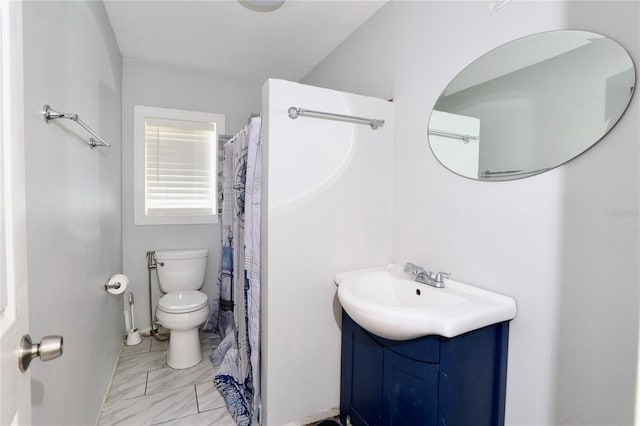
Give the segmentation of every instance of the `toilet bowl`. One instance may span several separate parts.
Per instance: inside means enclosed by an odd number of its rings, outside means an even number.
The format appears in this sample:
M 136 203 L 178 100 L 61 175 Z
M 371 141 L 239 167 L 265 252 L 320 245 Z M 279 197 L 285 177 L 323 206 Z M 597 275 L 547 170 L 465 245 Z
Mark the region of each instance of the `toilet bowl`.
M 165 295 L 160 299 L 156 313 L 157 322 L 170 331 L 170 339 L 167 351 L 167 364 L 174 369 L 184 369 L 198 364 L 202 358 L 199 335 L 199 326 L 203 324 L 208 317 L 210 310 L 207 297 L 203 292 L 192 290 L 172 292 Z
M 199 363 L 202 359 L 199 335 L 199 327 L 207 320 L 210 310 L 207 295 L 199 291 L 204 281 L 208 252 L 205 248 L 194 250 L 168 250 L 155 252 L 159 287 L 165 295 L 160 298 L 156 311 L 156 321 L 171 332 L 167 352 L 167 364 L 173 369 L 183 369 L 191 367 Z

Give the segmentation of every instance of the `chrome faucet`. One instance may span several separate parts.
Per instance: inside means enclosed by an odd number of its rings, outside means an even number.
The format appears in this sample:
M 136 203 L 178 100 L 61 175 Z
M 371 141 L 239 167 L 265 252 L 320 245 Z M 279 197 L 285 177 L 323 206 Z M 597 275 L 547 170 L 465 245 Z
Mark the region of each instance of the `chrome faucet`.
M 435 273 L 430 271 L 426 271 L 421 267 L 409 262 L 405 264 L 404 268 L 404 272 L 410 273 L 415 277 L 415 281 L 421 283 L 429 285 L 436 288 L 445 288 L 444 279 L 450 277 L 450 273 L 443 272 L 439 272 Z

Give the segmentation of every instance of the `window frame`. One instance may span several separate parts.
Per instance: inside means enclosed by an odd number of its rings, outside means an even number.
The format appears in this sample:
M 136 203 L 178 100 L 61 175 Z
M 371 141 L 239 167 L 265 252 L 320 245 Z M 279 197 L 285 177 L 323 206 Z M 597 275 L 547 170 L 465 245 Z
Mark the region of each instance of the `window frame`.
M 163 225 L 186 224 L 212 224 L 218 222 L 218 206 L 214 205 L 213 214 L 187 214 L 147 215 L 145 209 L 146 199 L 145 176 L 146 172 L 145 153 L 146 146 L 145 133 L 145 124 L 147 117 L 171 120 L 193 121 L 200 122 L 214 122 L 216 126 L 216 139 L 212 148 L 216 156 L 213 163 L 217 166 L 218 136 L 225 134 L 225 115 L 214 113 L 135 105 L 134 106 L 134 123 L 133 127 L 134 157 L 134 225 Z M 214 190 L 218 191 L 218 169 L 212 171 L 215 179 L 213 185 Z M 213 197 L 217 205 L 218 196 Z

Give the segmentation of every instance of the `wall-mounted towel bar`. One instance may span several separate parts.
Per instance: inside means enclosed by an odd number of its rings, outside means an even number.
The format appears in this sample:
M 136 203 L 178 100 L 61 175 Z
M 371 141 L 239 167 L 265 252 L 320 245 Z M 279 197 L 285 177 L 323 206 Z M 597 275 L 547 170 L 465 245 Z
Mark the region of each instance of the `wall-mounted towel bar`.
M 542 168 L 544 169 L 532 170 L 518 170 L 496 171 L 492 171 L 486 170 L 480 172 L 480 178 L 498 178 L 510 176 L 526 176 L 538 174 L 552 169 L 550 168 Z
M 62 118 L 69 119 L 77 123 L 93 136 L 89 139 L 88 143 L 92 149 L 97 146 L 100 147 L 111 147 L 111 144 L 107 142 L 102 138 L 85 123 L 79 118 L 77 114 L 60 113 L 54 110 L 48 105 L 44 105 L 42 109 L 42 113 L 46 122 L 48 123 L 51 120 Z
M 470 135 L 434 129 L 429 129 L 428 133 L 431 135 L 447 137 L 451 138 L 460 139 L 466 144 L 473 140 L 477 140 L 480 138 L 474 135 Z
M 345 121 L 349 121 L 358 123 L 367 124 L 374 130 L 384 126 L 385 120 L 364 118 L 360 117 L 325 112 L 309 110 L 297 107 L 290 107 L 288 110 L 289 117 L 292 119 L 296 119 L 297 117 L 306 115 L 310 116 L 323 117 Z

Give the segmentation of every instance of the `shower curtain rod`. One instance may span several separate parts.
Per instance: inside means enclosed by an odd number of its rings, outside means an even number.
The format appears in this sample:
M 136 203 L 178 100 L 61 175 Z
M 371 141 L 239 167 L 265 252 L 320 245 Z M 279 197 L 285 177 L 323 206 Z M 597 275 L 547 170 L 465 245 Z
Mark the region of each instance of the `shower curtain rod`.
M 368 124 L 374 130 L 380 127 L 384 127 L 385 120 L 364 118 L 360 117 L 325 112 L 309 110 L 293 106 L 288 109 L 289 118 L 295 119 L 299 116 L 309 115 L 310 116 L 325 117 L 335 119 L 360 123 L 364 124 Z
M 457 139 L 461 139 L 465 144 L 472 140 L 477 140 L 480 138 L 477 136 L 445 131 L 441 130 L 433 129 L 428 130 L 429 135 L 433 135 L 453 138 Z
M 77 114 L 60 113 L 54 110 L 48 105 L 45 104 L 42 109 L 42 113 L 47 124 L 51 120 L 62 118 L 69 119 L 77 123 L 93 136 L 90 138 L 88 143 L 92 149 L 97 146 L 102 147 L 111 147 L 111 144 L 107 142 L 102 138 L 85 123 L 79 118 Z
M 242 134 L 247 132 L 253 118 L 260 117 L 262 116 L 259 114 L 251 114 L 248 120 L 248 124 L 239 131 L 234 135 L 219 135 L 219 139 L 228 139 L 223 143 L 223 147 L 228 145 L 234 142 L 236 138 Z

